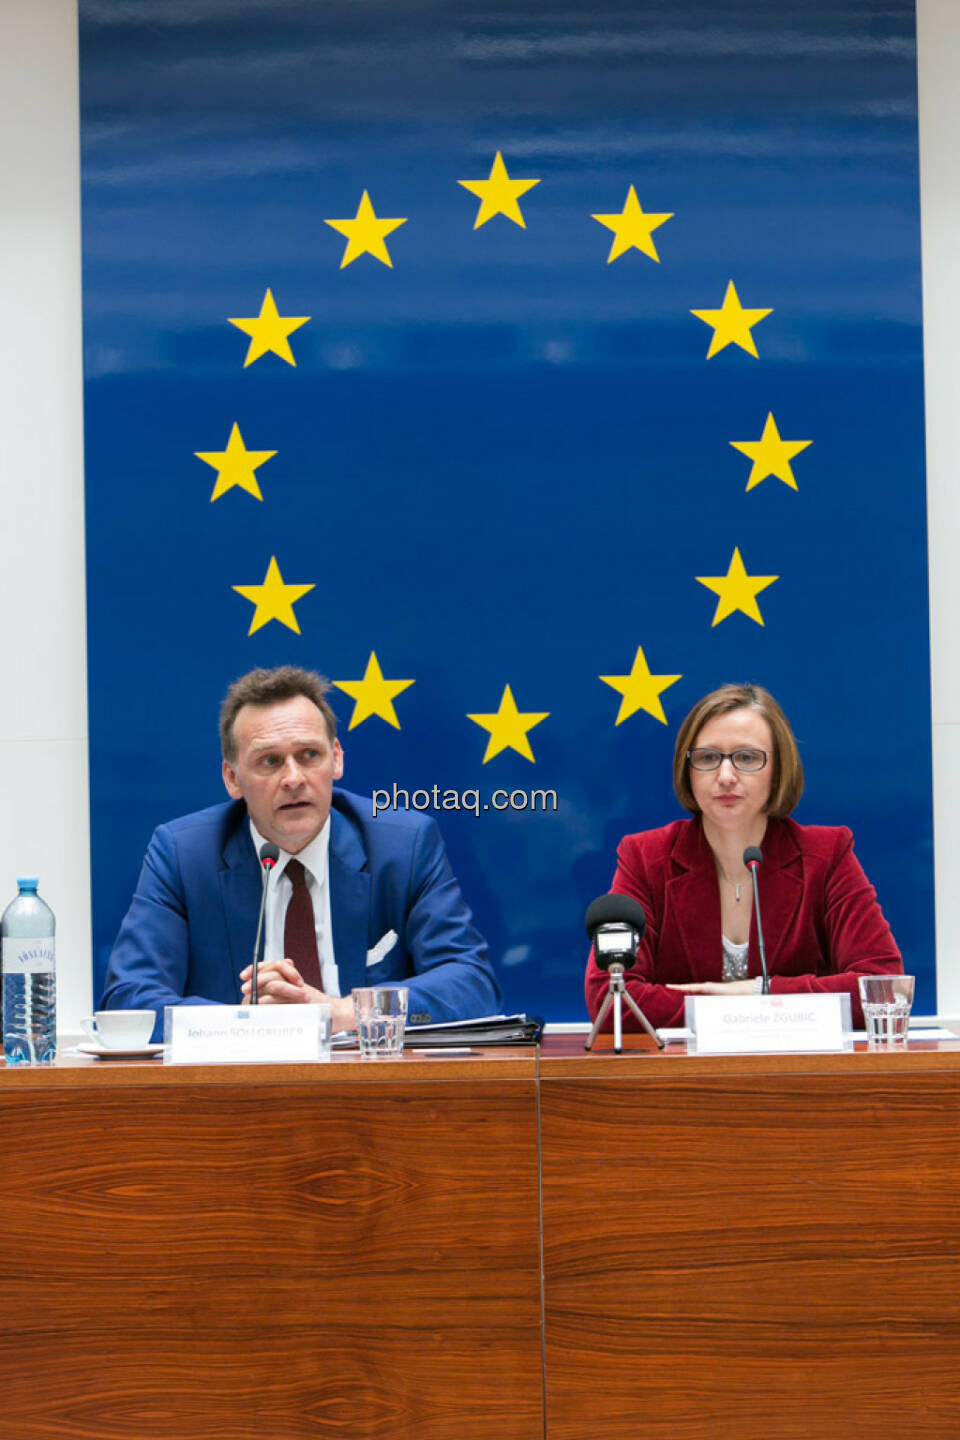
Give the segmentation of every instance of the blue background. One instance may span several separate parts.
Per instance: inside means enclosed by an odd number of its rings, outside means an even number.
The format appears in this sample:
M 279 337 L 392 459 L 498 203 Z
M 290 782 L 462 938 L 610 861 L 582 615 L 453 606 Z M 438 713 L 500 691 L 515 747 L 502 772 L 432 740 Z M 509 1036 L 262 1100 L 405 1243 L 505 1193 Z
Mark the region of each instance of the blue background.
M 374 717 L 347 734 L 353 701 L 336 691 L 349 788 L 556 788 L 558 814 L 440 815 L 452 860 L 498 965 L 509 1007 L 582 1018 L 583 909 L 610 884 L 618 837 L 677 816 L 669 775 L 676 726 L 702 693 L 727 680 L 753 679 L 773 690 L 796 728 L 809 781 L 798 820 L 849 826 L 918 986 L 917 1010 L 935 1009 L 930 748 L 914 12 L 912 3 L 699 3 L 467 4 L 81 0 L 88 611 L 96 987 L 154 824 L 222 798 L 215 716 L 225 685 L 251 666 L 291 661 L 357 680 L 375 649 L 386 676 L 417 680 L 395 703 L 401 731 Z M 732 347 L 705 361 L 712 331 L 688 312 L 718 306 L 732 277 L 744 305 L 775 310 L 754 331 L 759 361 Z M 225 317 L 256 315 L 269 285 L 282 314 L 313 317 L 291 337 L 296 369 L 270 354 L 243 370 L 247 339 Z M 248 638 L 252 607 L 230 587 L 261 582 L 273 553 L 286 581 L 316 584 L 296 606 L 300 637 L 274 622 Z M 193 452 L 222 450 L 235 420 L 249 448 L 279 452 L 258 473 L 264 503 L 235 488 L 211 505 L 214 474 Z M 797 493 L 773 477 L 746 494 L 750 462 L 728 442 L 758 438 L 769 410 L 784 437 L 815 442 L 793 462 Z M 764 628 L 739 613 L 711 628 L 716 598 L 693 577 L 725 574 L 735 545 L 751 573 L 782 577 L 758 597 Z M 536 764 L 508 751 L 482 765 L 487 736 L 466 714 L 495 711 L 507 682 L 521 710 L 551 712 L 529 735 Z M 626 674 L 640 644 L 653 672 L 684 676 L 662 695 L 668 726 L 641 712 L 614 728 L 620 697 L 596 677 Z M 365 188 L 379 216 L 409 217 L 387 240 L 393 270 L 366 255 L 340 271 L 345 242 L 323 220 L 353 216 Z M 498 148 L 512 176 L 542 180 L 520 200 L 526 230 L 499 216 L 474 232 L 478 201 L 455 182 L 486 177 Z M 612 235 L 589 216 L 620 211 L 631 183 L 645 211 L 676 212 L 654 235 L 660 265 L 634 250 L 606 265 Z

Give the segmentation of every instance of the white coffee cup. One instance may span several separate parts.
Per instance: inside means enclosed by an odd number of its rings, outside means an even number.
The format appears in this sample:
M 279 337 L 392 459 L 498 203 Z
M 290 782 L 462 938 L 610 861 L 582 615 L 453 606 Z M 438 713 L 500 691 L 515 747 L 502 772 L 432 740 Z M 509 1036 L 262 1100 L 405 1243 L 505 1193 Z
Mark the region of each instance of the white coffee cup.
M 152 1010 L 102 1010 L 95 1012 L 95 1016 L 82 1019 L 80 1023 L 92 1042 L 110 1050 L 141 1050 L 149 1044 L 156 1017 Z

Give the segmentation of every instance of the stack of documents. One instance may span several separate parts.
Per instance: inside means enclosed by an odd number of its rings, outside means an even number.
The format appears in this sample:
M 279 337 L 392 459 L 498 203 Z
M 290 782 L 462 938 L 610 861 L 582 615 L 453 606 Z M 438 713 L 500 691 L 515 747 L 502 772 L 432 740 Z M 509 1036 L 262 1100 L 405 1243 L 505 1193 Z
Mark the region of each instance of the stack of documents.
M 470 1020 L 407 1026 L 404 1044 L 418 1049 L 472 1046 L 492 1046 L 528 1043 L 539 1043 L 545 1023 L 541 1017 L 523 1014 L 486 1016 Z
M 481 1016 L 472 1020 L 407 1025 L 404 1040 L 405 1048 L 424 1049 L 464 1048 L 539 1043 L 545 1023 L 541 1017 L 522 1014 Z M 340 1032 L 333 1037 L 333 1047 L 337 1050 L 355 1048 L 358 1043 L 354 1032 Z

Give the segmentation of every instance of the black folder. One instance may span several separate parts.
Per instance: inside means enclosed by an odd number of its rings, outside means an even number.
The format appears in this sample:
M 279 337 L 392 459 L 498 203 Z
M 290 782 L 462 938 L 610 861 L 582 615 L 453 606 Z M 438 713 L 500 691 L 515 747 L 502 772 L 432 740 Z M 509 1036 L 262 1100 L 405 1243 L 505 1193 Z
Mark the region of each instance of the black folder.
M 416 1049 L 475 1046 L 494 1046 L 539 1043 L 545 1023 L 541 1017 L 516 1014 L 508 1016 L 490 1016 L 457 1022 L 407 1026 L 404 1041 L 405 1048 Z

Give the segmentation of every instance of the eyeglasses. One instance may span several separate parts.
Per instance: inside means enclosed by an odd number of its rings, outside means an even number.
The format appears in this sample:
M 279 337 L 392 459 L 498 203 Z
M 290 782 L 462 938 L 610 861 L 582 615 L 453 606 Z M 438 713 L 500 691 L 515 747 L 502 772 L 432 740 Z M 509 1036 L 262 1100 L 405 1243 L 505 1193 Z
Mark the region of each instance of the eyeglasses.
M 688 750 L 687 758 L 692 768 L 701 771 L 717 771 L 725 759 L 729 759 L 736 770 L 745 773 L 755 773 L 762 770 L 766 765 L 769 757 L 767 751 L 751 748 L 741 748 L 731 752 L 722 752 L 712 747 L 702 747 Z

